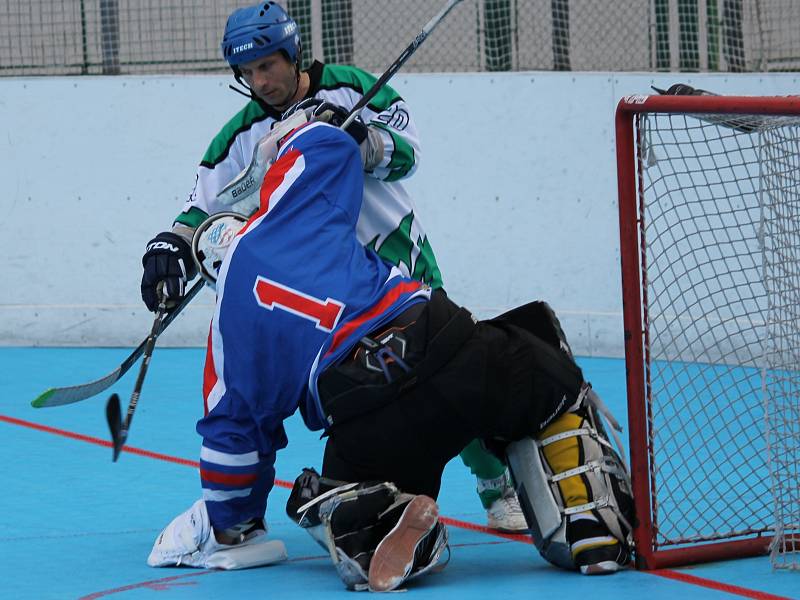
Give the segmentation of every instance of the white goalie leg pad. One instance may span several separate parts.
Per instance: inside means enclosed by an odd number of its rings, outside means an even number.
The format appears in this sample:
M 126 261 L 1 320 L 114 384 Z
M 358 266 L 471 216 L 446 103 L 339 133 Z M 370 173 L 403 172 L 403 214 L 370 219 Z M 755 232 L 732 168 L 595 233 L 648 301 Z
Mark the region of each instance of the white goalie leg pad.
M 574 568 L 574 564 L 566 537 L 566 520 L 564 514 L 564 507 L 551 492 L 549 478 L 541 458 L 539 445 L 533 438 L 525 438 L 507 445 L 506 454 L 510 470 L 514 480 L 518 498 L 536 548 L 549 561 L 563 568 L 570 569 Z
M 189 509 L 172 520 L 158 537 L 147 560 L 147 564 L 152 567 L 183 566 L 201 568 L 213 568 L 231 570 L 262 566 L 286 560 L 287 556 L 285 545 L 279 540 L 266 540 L 266 530 L 258 529 L 250 533 L 235 545 L 220 544 L 214 535 L 209 519 L 205 503 L 202 499 L 195 502 Z
M 609 441 L 600 418 L 601 413 L 614 429 L 621 429 L 589 384 L 585 384 L 576 403 L 561 419 L 582 423 L 580 427 L 564 430 L 537 440 L 528 438 L 510 444 L 506 451 L 510 469 L 516 485 L 521 505 L 537 548 L 547 560 L 558 566 L 569 569 L 576 568 L 571 547 L 567 538 L 567 519 L 569 515 L 590 512 L 600 518 L 610 533 L 627 551 L 631 546 L 631 523 L 633 516 L 633 502 L 628 469 L 622 458 L 624 454 L 619 438 L 612 430 L 619 449 L 618 454 Z M 549 465 L 546 454 L 548 446 L 572 438 L 576 440 L 575 454 L 583 458 L 583 463 L 556 473 Z M 588 500 L 580 505 L 566 506 L 559 482 L 578 477 L 580 481 L 573 480 L 572 485 L 580 485 Z

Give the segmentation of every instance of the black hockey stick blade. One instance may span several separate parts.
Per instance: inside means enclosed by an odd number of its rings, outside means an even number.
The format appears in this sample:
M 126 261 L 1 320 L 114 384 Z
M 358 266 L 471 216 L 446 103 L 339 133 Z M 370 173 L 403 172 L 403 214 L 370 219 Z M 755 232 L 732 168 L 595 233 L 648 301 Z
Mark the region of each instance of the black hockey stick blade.
M 106 415 L 111 435 L 113 448 L 113 462 L 116 462 L 127 437 L 123 431 L 123 424 L 121 414 L 120 400 L 118 394 L 114 393 L 109 398 L 106 405 Z
M 148 339 L 144 339 L 139 345 L 114 371 L 103 377 L 93 381 L 82 384 L 48 389 L 30 403 L 34 408 L 53 407 L 78 402 L 92 397 L 106 390 L 123 377 L 142 355 Z M 191 301 L 203 287 L 204 282 L 201 278 L 189 291 L 175 308 L 165 316 L 162 322 L 159 333 L 163 332 L 174 319 Z

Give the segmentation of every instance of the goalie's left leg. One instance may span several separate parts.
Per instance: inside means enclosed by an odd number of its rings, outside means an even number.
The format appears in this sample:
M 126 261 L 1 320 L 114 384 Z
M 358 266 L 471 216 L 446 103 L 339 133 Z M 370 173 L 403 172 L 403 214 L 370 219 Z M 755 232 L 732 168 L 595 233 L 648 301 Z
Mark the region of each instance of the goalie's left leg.
M 631 534 L 634 509 L 628 469 L 623 459 L 624 451 L 616 431 L 622 430 L 588 383 L 583 382 L 576 400 L 571 407 L 548 424 L 534 438 L 525 438 L 507 445 L 506 453 L 524 515 L 531 529 L 535 545 L 544 558 L 561 567 L 578 570 L 587 575 L 613 573 L 629 562 L 632 542 Z M 556 348 L 574 364 L 574 358 L 559 321 L 552 309 L 545 302 L 534 302 L 499 317 L 522 327 Z M 601 417 L 606 417 L 620 453 L 618 453 L 610 442 Z
M 507 447 L 507 456 L 517 487 L 523 512 L 531 528 L 535 544 L 544 558 L 561 567 L 580 570 L 582 574 L 591 575 L 614 573 L 630 561 L 633 502 L 627 467 L 608 439 L 600 417 L 601 410 L 609 418 L 604 406 L 588 384 L 584 384 L 578 404 L 552 422 L 534 439 L 528 438 L 514 442 Z

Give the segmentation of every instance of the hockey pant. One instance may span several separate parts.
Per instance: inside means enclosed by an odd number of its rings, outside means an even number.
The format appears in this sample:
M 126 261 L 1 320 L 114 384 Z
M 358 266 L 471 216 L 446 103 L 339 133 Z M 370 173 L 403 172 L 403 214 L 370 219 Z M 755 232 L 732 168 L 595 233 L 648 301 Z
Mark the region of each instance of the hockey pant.
M 495 448 L 503 448 L 511 441 L 554 438 L 539 449 L 551 462 L 549 476 L 577 468 L 582 469 L 573 477 L 562 476 L 535 491 L 557 505 L 558 524 L 562 527 L 567 509 L 577 507 L 597 511 L 620 540 L 628 540 L 629 526 L 626 516 L 632 518 L 626 469 L 619 460 L 613 461 L 604 432 L 599 436 L 605 441 L 587 447 L 585 440 L 596 440 L 598 428 L 596 410 L 586 408 L 587 388 L 552 309 L 540 302 L 528 304 L 490 321 L 474 322 L 444 295 L 435 293 L 431 301 L 417 313 L 371 336 L 378 340 L 392 338 L 407 372 L 391 364 L 393 380 L 387 383 L 385 374 L 369 367 L 369 352 L 362 348 L 341 364 L 326 371 L 319 380 L 323 405 L 335 414 L 325 451 L 322 476 L 343 481 L 390 481 L 406 492 L 437 497 L 444 466 L 473 438 L 493 440 Z M 548 560 L 568 569 L 574 567 L 569 559 L 554 558 L 564 545 L 543 546 L 541 537 L 536 545 Z M 607 466 L 598 479 L 593 476 L 596 470 L 583 470 L 588 459 Z M 608 488 L 613 492 L 610 505 L 600 506 L 602 492 Z M 526 509 L 526 519 L 535 532 L 538 525 L 536 515 Z
M 318 379 L 323 406 L 333 421 L 326 446 L 322 476 L 347 482 L 390 481 L 405 492 L 437 498 L 444 466 L 473 439 L 498 438 L 511 441 L 537 434 L 577 400 L 584 379 L 578 366 L 558 348 L 523 328 L 502 320 L 475 322 L 467 311 L 458 307 L 441 292 L 435 292 L 428 303 L 411 308 L 383 330 L 369 336 L 392 351 L 384 354 L 383 370 L 375 349 L 359 348 L 346 361 L 327 370 Z

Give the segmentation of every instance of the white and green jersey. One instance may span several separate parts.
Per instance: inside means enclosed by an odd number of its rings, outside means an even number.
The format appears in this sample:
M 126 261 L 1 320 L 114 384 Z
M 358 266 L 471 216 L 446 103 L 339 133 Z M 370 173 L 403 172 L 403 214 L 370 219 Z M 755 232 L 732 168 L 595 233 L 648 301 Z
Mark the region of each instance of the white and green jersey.
M 416 128 L 407 104 L 391 87 L 385 85 L 360 113 L 364 121 L 379 130 L 384 144 L 384 157 L 374 170 L 365 174 L 364 197 L 357 227 L 358 239 L 365 245 L 374 249 L 385 260 L 399 267 L 405 274 L 436 287 L 442 287 L 441 277 L 431 246 L 415 212 L 414 205 L 401 180 L 413 174 L 418 166 L 420 152 Z M 196 228 L 208 215 L 230 209 L 217 201 L 217 194 L 249 164 L 258 141 L 269 132 L 273 123 L 280 118 L 280 114 L 260 101 L 252 100 L 227 123 L 212 141 L 198 168 L 195 186 L 176 222 Z M 349 111 L 375 82 L 375 77 L 355 67 L 323 64 L 316 61 L 308 70 L 310 85 L 306 98 L 317 98 L 341 106 Z

